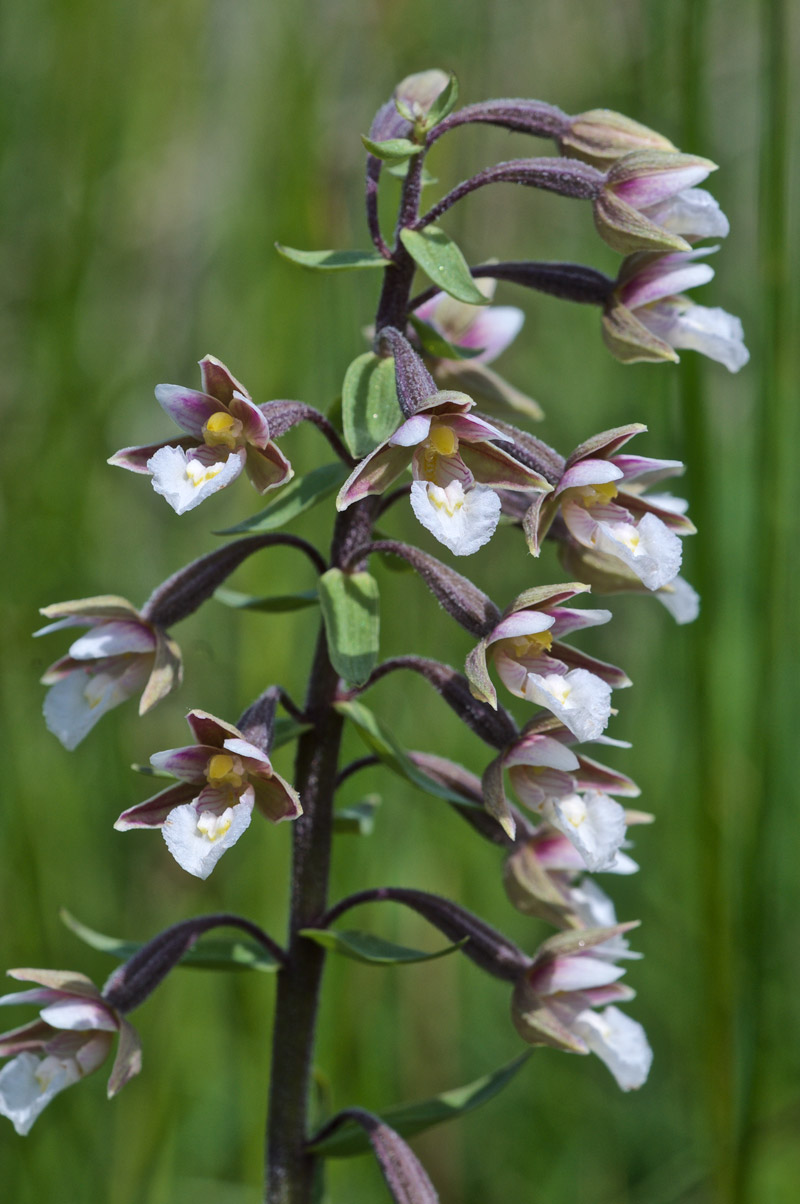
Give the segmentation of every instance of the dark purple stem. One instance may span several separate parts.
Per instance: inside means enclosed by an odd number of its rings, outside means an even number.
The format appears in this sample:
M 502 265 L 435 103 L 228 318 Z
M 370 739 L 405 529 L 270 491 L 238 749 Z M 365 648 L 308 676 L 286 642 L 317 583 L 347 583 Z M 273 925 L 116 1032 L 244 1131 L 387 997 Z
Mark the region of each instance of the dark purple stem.
M 467 195 L 487 185 L 499 183 L 512 183 L 538 188 L 577 199 L 594 199 L 599 195 L 605 180 L 605 174 L 592 167 L 577 160 L 565 160 L 551 158 L 513 160 L 497 164 L 480 172 L 455 187 L 415 222 L 413 228 L 419 230 L 434 222 L 457 202 Z
M 336 785 L 337 789 L 350 777 L 364 769 L 381 764 L 380 758 L 374 755 L 370 755 L 354 760 L 347 765 L 337 774 Z
M 382 166 L 381 160 L 368 153 L 366 167 L 365 193 L 366 213 L 367 223 L 371 238 L 377 250 L 388 260 L 392 260 L 392 252 L 384 240 L 380 229 L 378 213 L 378 199 L 379 183 Z
M 461 125 L 479 123 L 500 126 L 510 131 L 559 140 L 570 129 L 570 118 L 561 110 L 544 102 L 513 98 L 509 99 L 498 99 L 466 106 L 448 116 L 432 129 L 428 135 L 427 142 L 428 148 L 444 134 Z
M 582 304 L 604 305 L 617 285 L 614 279 L 594 269 L 580 264 L 554 262 L 511 261 L 470 267 L 472 277 L 486 277 L 517 284 L 562 299 Z M 435 285 L 412 297 L 409 306 L 409 312 L 416 310 L 439 292 Z

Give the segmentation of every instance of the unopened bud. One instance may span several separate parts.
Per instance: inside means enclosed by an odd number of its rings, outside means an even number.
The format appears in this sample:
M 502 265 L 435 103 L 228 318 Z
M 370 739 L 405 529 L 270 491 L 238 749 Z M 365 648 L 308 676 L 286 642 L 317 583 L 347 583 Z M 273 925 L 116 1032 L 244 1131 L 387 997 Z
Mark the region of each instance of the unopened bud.
M 594 109 L 570 118 L 566 132 L 559 139 L 560 148 L 563 154 L 579 159 L 605 169 L 618 159 L 634 150 L 652 150 L 676 152 L 677 148 L 664 136 L 640 123 L 612 110 L 604 109 Z

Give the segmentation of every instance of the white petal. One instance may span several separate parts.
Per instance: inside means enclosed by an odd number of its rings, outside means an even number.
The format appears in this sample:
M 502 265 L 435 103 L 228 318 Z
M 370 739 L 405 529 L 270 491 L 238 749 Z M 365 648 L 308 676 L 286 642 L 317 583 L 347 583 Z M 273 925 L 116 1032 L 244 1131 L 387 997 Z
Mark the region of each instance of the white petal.
M 46 725 L 69 751 L 74 749 L 105 713 L 117 706 L 143 685 L 147 675 L 147 666 L 134 663 L 125 674 L 93 673 L 77 668 L 50 687 L 45 698 L 43 708 Z
M 737 372 L 750 360 L 749 352 L 744 344 L 743 324 L 737 317 L 720 308 L 705 307 L 687 301 L 665 302 L 643 310 L 637 315 L 652 332 L 675 348 L 695 350 L 722 364 L 732 372 Z
M 615 1007 L 610 1005 L 601 1012 L 589 1010 L 579 1013 L 573 1022 L 572 1028 L 607 1066 L 623 1090 L 637 1089 L 646 1081 L 652 1061 L 653 1055 L 642 1026 Z
M 691 585 L 679 575 L 667 585 L 656 591 L 655 597 L 666 607 L 678 624 L 685 624 L 693 621 L 697 618 L 700 608 L 700 597 Z
M 579 741 L 593 740 L 599 736 L 607 725 L 611 711 L 611 688 L 609 684 L 585 669 L 574 669 L 563 675 L 551 674 L 544 676 L 528 672 L 524 692 L 526 699 L 546 708 L 567 727 Z
M 156 642 L 155 634 L 143 624 L 132 622 L 123 622 L 111 621 L 98 624 L 78 638 L 69 648 L 69 655 L 75 659 L 88 660 L 118 655 L 142 652 L 147 653 L 154 650 Z
M 470 555 L 490 540 L 498 524 L 501 507 L 500 497 L 488 487 L 479 485 L 465 492 L 460 482 L 454 481 L 445 488 L 426 481 L 413 481 L 411 488 L 411 505 L 417 520 L 455 555 Z
M 539 970 L 534 971 L 532 982 L 533 989 L 537 994 L 546 995 L 564 992 L 581 991 L 607 985 L 616 981 L 625 973 L 624 969 L 611 965 L 607 959 L 584 954 L 558 956 Z
M 26 1135 L 41 1112 L 56 1094 L 77 1081 L 81 1076 L 74 1059 L 41 1058 L 26 1052 L 17 1056 L 0 1071 L 0 1114 L 10 1119 L 19 1135 Z
M 184 804 L 172 810 L 167 817 L 162 828 L 163 837 L 172 855 L 181 867 L 191 874 L 202 879 L 206 879 L 224 852 L 234 844 L 250 824 L 253 805 L 252 800 L 237 803 L 220 817 L 229 825 L 218 835 L 207 835 L 198 825 L 209 812 L 198 812 L 193 803 Z
M 707 190 L 696 188 L 689 188 L 681 191 L 672 197 L 656 205 L 642 210 L 648 217 L 670 232 L 696 238 L 715 237 L 725 237 L 729 232 L 729 222 L 715 198 Z
M 100 1002 L 86 1001 L 71 998 L 58 1001 L 40 1010 L 40 1017 L 55 1028 L 77 1031 L 96 1030 L 117 1031 L 118 1025 L 108 1011 Z
M 654 515 L 647 512 L 637 524 L 620 522 L 598 522 L 595 537 L 595 545 L 599 551 L 622 560 L 640 579 L 648 589 L 656 590 L 672 581 L 679 571 L 682 557 L 681 539 Z
M 558 799 L 548 800 L 542 807 L 543 816 L 569 839 L 581 855 L 587 868 L 593 872 L 605 870 L 614 864 L 617 852 L 623 843 L 626 829 L 624 809 L 607 795 L 592 790 L 582 795 L 574 794 Z
M 152 475 L 152 484 L 155 491 L 164 497 L 177 514 L 182 514 L 194 508 L 209 496 L 223 488 L 239 476 L 244 465 L 246 453 L 242 450 L 232 452 L 225 460 L 217 460 L 205 465 L 195 456 L 179 447 L 162 447 L 147 462 L 147 469 Z

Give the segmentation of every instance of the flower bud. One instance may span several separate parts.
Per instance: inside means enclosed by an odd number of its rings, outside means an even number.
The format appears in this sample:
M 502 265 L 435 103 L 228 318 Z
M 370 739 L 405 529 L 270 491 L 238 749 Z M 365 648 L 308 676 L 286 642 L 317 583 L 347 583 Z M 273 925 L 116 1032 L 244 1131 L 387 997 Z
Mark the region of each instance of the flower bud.
M 620 113 L 606 109 L 594 109 L 570 118 L 566 132 L 561 135 L 559 142 L 561 153 L 576 158 L 605 169 L 618 159 L 635 150 L 653 150 L 669 152 L 676 152 L 677 148 L 664 136 Z
M 626 253 L 637 251 L 688 251 L 692 248 L 687 240 L 728 234 L 728 223 L 713 197 L 703 190 L 693 187 L 717 168 L 711 161 L 699 157 L 654 150 L 633 152 L 616 161 L 607 172 L 604 185 L 594 203 L 595 222 L 601 236 L 613 249 Z

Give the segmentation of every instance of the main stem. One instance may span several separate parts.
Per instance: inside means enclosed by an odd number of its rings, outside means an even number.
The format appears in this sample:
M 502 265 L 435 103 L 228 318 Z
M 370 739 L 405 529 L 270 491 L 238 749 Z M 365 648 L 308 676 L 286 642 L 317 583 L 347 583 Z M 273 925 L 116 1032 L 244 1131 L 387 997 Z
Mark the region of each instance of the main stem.
M 302 928 L 317 926 L 326 912 L 332 843 L 332 816 L 343 721 L 334 707 L 339 680 L 329 658 L 324 627 L 319 634 L 306 697 L 306 714 L 312 728 L 299 739 L 294 782 L 303 804 L 303 815 L 294 823 L 292 884 L 287 959 L 278 976 L 266 1147 L 267 1171 L 266 1204 L 312 1204 L 316 1159 L 305 1150 L 308 1130 L 307 1116 L 317 1012 L 325 955 L 325 949 L 300 935 Z M 376 321 L 377 332 L 389 324 L 404 329 L 415 266 L 399 241 L 399 230 L 417 219 L 422 162 L 416 162 L 410 168 L 403 191 L 392 263 L 386 270 Z M 379 499 L 365 498 L 337 517 L 331 552 L 331 565 L 354 571 L 353 554 L 369 542 Z

